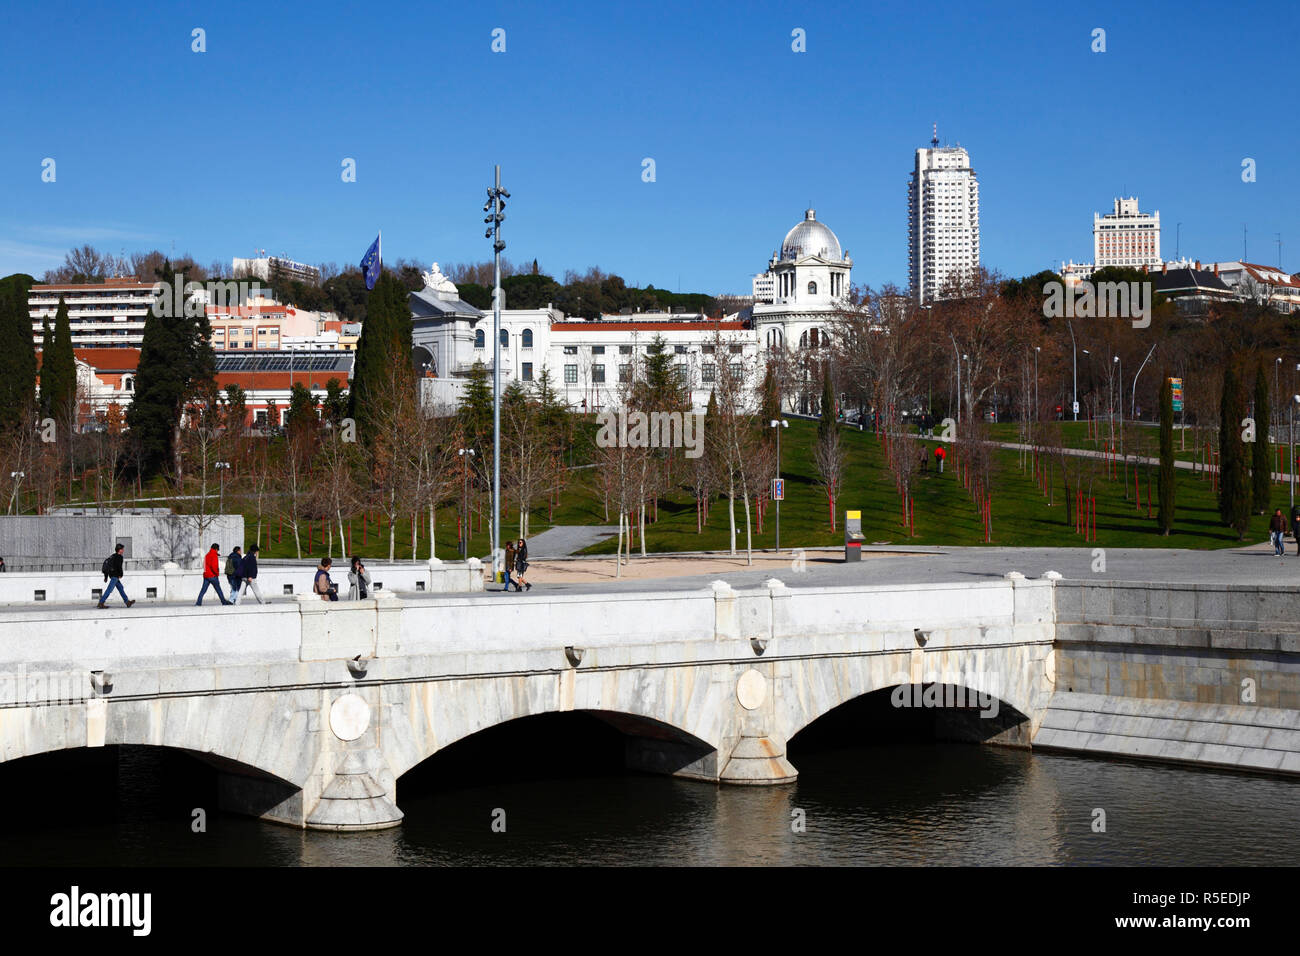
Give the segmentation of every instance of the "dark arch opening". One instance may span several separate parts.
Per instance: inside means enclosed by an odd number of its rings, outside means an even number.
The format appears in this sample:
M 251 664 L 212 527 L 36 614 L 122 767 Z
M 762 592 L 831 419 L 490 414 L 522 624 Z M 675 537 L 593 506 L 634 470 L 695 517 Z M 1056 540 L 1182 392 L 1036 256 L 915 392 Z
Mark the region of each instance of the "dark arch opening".
M 123 745 L 51 751 L 0 763 L 0 841 L 9 865 L 104 865 L 191 864 L 200 855 L 217 847 L 215 832 L 262 826 L 260 822 L 222 811 L 223 780 L 236 777 L 278 793 L 294 793 L 297 788 L 266 773 L 216 756 L 171 747 Z M 211 841 L 198 848 L 193 826 L 199 809 Z M 216 857 L 202 857 L 208 863 L 222 862 Z
M 862 695 L 837 706 L 803 728 L 789 742 L 791 760 L 799 767 L 798 753 L 877 745 L 920 744 L 939 741 L 994 744 L 1015 747 L 1029 747 L 1029 722 L 1025 715 L 999 698 L 960 685 L 932 683 L 893 686 Z

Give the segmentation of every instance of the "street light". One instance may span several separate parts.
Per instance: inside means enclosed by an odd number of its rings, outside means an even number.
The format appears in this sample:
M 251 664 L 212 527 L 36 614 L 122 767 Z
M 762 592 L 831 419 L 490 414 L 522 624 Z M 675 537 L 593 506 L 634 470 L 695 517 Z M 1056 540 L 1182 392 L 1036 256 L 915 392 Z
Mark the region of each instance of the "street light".
M 1072 329 L 1072 324 L 1067 321 L 1067 327 L 1070 333 L 1072 341 L 1073 367 L 1073 418 L 1077 423 L 1078 417 L 1077 373 L 1077 344 Z
M 1296 407 L 1300 402 L 1300 393 L 1294 396 L 1290 406 L 1290 461 L 1288 465 L 1288 471 L 1290 478 L 1290 501 L 1293 509 L 1295 504 L 1295 483 L 1296 479 L 1295 446 L 1295 413 Z
M 1035 362 L 1034 402 L 1035 406 L 1034 415 L 1036 422 L 1040 420 L 1040 410 L 1038 388 L 1038 381 L 1039 377 L 1038 370 L 1038 364 L 1039 354 L 1041 351 L 1041 347 L 1035 346 L 1035 354 L 1034 358 Z
M 460 448 L 457 455 L 462 458 L 464 478 L 463 483 L 463 498 L 464 508 L 461 535 L 461 550 L 463 559 L 468 559 L 469 515 L 468 490 L 468 465 L 471 458 L 476 454 L 474 449 Z
M 21 481 L 25 476 L 25 471 L 12 471 L 11 478 L 14 482 L 14 486 L 9 507 L 8 512 L 12 513 L 18 492 L 18 489 Z
M 1113 363 L 1118 365 L 1119 400 L 1120 450 L 1120 455 L 1123 459 L 1123 428 L 1122 405 L 1122 384 L 1123 380 L 1122 369 L 1122 363 L 1118 355 L 1113 356 Z M 1114 419 L 1113 402 L 1112 405 L 1111 417 L 1113 425 Z
M 1136 420 L 1135 402 L 1137 381 L 1142 371 L 1157 347 L 1153 344 L 1147 355 L 1135 376 L 1132 392 L 1131 412 L 1131 416 Z M 1121 407 L 1122 405 L 1122 379 L 1121 381 Z
M 783 419 L 778 420 L 770 420 L 769 427 L 776 429 L 777 461 L 777 479 L 781 477 L 781 459 L 780 442 L 782 429 L 788 428 L 788 422 Z M 780 548 L 780 521 L 781 501 L 779 497 L 776 501 L 776 531 L 775 548 L 778 555 Z
M 224 514 L 224 477 L 226 472 L 231 467 L 229 462 L 221 461 L 216 461 L 214 467 L 218 470 L 220 491 L 218 514 Z
M 500 165 L 495 165 L 494 170 L 494 185 L 487 190 L 488 199 L 483 209 L 490 214 L 483 221 L 489 225 L 484 237 L 493 239 L 494 259 L 493 325 L 493 467 L 492 512 L 490 524 L 493 576 L 494 581 L 501 557 L 499 545 L 500 489 L 500 359 L 501 296 L 500 255 L 506 245 L 500 238 L 500 225 L 504 218 L 505 199 L 510 197 L 510 193 L 501 186 Z

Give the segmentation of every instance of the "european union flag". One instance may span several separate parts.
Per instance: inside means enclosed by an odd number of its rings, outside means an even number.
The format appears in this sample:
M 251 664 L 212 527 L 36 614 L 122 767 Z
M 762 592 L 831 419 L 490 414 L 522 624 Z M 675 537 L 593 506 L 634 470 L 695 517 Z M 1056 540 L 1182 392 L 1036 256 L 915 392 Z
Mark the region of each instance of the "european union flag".
M 367 251 L 360 263 L 360 267 L 363 272 L 366 289 L 369 291 L 373 289 L 382 271 L 382 263 L 380 255 L 380 240 L 378 236 Z

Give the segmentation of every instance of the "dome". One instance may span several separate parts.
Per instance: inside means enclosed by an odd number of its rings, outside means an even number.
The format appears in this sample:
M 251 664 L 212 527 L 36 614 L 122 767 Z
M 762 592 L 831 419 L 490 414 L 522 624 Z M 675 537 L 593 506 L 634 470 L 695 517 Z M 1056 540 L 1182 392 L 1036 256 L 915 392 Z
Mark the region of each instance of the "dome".
M 805 213 L 805 219 L 788 232 L 782 244 L 779 258 L 784 261 L 810 256 L 817 256 L 834 261 L 842 261 L 841 246 L 833 231 L 815 218 L 815 210 L 809 208 Z

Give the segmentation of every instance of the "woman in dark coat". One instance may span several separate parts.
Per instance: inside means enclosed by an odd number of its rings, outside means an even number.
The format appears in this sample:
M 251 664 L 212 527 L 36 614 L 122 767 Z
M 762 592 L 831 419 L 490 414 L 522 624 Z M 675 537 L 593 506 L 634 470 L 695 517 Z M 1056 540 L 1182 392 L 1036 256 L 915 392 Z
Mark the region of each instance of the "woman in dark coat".
M 520 585 L 524 585 L 522 590 L 531 590 L 531 585 L 524 577 L 528 567 L 528 550 L 526 542 L 523 538 L 518 538 L 515 548 L 515 571 L 516 591 L 521 590 Z

